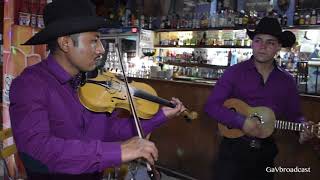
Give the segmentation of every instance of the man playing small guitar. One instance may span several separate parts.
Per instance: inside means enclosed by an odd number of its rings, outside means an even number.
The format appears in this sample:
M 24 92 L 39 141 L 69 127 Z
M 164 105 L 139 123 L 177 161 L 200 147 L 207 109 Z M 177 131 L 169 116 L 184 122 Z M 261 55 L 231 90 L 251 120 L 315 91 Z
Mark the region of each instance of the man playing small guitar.
M 295 35 L 289 31 L 283 31 L 276 18 L 264 17 L 259 23 L 254 31 L 247 31 L 248 36 L 252 39 L 252 44 L 253 56 L 248 60 L 237 64 L 227 69 L 214 87 L 214 89 L 208 99 L 205 109 L 209 116 L 225 126 L 229 129 L 235 129 L 240 130 L 238 135 L 233 138 L 224 137 L 221 142 L 215 170 L 215 180 L 269 180 L 273 179 L 273 174 L 266 172 L 266 167 L 273 167 L 275 158 L 278 152 L 276 144 L 271 136 L 277 117 L 285 117 L 286 120 L 297 123 L 303 123 L 303 127 L 307 127 L 305 120 L 301 112 L 299 98 L 295 82 L 292 76 L 282 68 L 278 67 L 274 58 L 277 53 L 282 47 L 289 48 L 293 46 L 296 40 Z M 224 104 L 229 98 L 236 98 L 248 105 L 234 107 Z M 300 134 L 300 143 L 304 142 L 312 137 L 309 129 L 305 128 Z M 261 112 L 271 112 L 266 114 L 256 113 L 250 113 L 248 106 L 252 107 L 263 106 L 267 108 Z M 266 119 L 274 119 L 274 121 L 266 121 Z
M 261 138 L 266 138 L 270 136 L 273 132 L 275 128 L 278 129 L 288 130 L 301 132 L 307 129 L 306 133 L 302 133 L 300 140 L 301 144 L 305 138 L 304 136 L 309 136 L 309 132 L 320 138 L 320 124 L 314 124 L 313 122 L 307 123 L 300 123 L 280 120 L 276 120 L 275 114 L 270 108 L 263 106 L 251 107 L 247 104 L 239 99 L 232 98 L 224 101 L 224 106 L 246 117 L 249 117 L 250 121 L 257 121 L 258 127 L 252 130 L 257 132 L 254 137 Z M 224 137 L 231 138 L 238 138 L 246 134 L 243 130 L 230 128 L 226 125 L 219 123 L 218 126 L 220 132 Z

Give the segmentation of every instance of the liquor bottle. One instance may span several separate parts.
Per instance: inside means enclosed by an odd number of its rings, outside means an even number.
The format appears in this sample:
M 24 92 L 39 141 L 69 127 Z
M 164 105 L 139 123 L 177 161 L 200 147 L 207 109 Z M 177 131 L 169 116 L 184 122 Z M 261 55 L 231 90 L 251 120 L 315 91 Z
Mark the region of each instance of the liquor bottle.
M 171 27 L 171 19 L 170 15 L 167 15 L 166 18 L 166 19 L 165 23 L 166 21 L 165 26 L 166 29 L 170 29 Z
M 126 19 L 125 16 L 121 16 L 120 21 L 122 26 L 125 27 L 126 27 L 125 20 Z
M 294 25 L 299 25 L 299 14 L 297 10 L 294 14 L 293 21 Z
M 287 14 L 284 14 L 281 19 L 281 25 L 283 26 L 287 26 L 288 20 L 287 16 L 285 15 Z
M 304 25 L 305 23 L 305 18 L 302 12 L 300 14 L 299 21 L 299 25 Z
M 194 29 L 197 28 L 197 17 L 196 13 L 193 13 L 192 20 L 192 27 L 190 27 Z
M 205 17 L 204 13 L 198 15 L 200 15 L 200 28 L 205 28 L 204 25 Z
M 39 4 L 40 6 L 39 0 L 30 0 L 30 6 L 31 18 L 30 26 L 33 27 L 37 27 L 37 14 L 39 11 Z
M 229 10 L 229 17 L 231 18 L 228 18 L 228 26 L 230 27 L 234 27 L 235 25 L 235 14 L 233 10 Z
M 126 8 L 125 11 L 125 15 L 124 26 L 127 27 L 131 26 L 131 10 L 128 8 Z
M 162 16 L 161 21 L 160 28 L 163 29 L 165 28 L 166 21 L 166 17 L 164 16 Z
M 246 26 L 248 25 L 249 19 L 248 15 L 245 11 L 244 16 L 242 22 L 243 20 L 243 25 Z
M 212 13 L 209 17 L 209 25 L 208 23 L 209 28 L 211 28 L 215 27 L 216 22 L 215 19 L 216 21 L 215 16 L 215 12 L 213 15 Z
M 239 26 L 239 14 L 240 13 L 236 12 L 234 14 L 234 26 L 237 27 Z
M 305 25 L 309 25 L 311 20 L 311 17 L 309 11 L 306 11 L 305 16 Z
M 184 13 L 179 17 L 178 26 L 177 24 L 177 29 L 180 28 L 186 28 L 186 17 Z
M 135 14 L 132 13 L 131 16 L 131 18 L 130 22 L 132 23 L 130 23 L 132 27 L 137 27 L 138 25 L 138 19 L 137 19 Z
M 244 14 L 245 14 L 244 10 L 241 10 L 238 17 L 238 23 L 239 27 L 242 27 L 244 25 L 243 22 Z
M 218 17 L 218 27 L 225 27 L 226 25 L 227 19 L 226 21 L 225 11 L 223 10 L 221 10 Z
M 200 17 L 201 19 L 200 15 L 201 16 L 199 12 L 197 15 L 196 13 L 196 28 L 199 29 L 200 27 Z
M 320 24 L 320 9 L 318 9 L 317 12 L 317 23 L 315 24 Z
M 199 43 L 199 45 L 203 45 L 201 46 L 206 45 L 207 39 L 206 32 L 204 32 L 202 37 Z
M 180 18 L 179 14 L 176 14 L 176 18 L 175 18 L 176 20 L 175 24 L 176 22 L 176 29 L 180 29 L 181 22 L 181 18 Z
M 19 25 L 23 25 L 28 26 L 30 25 L 30 21 L 31 15 L 29 11 L 29 7 L 28 9 L 29 5 L 28 0 L 23 0 L 21 4 L 20 9 L 18 15 L 19 13 Z
M 148 27 L 148 29 L 152 29 L 152 16 L 149 16 Z
M 228 63 L 227 66 L 230 66 L 231 64 L 232 53 L 230 49 L 227 54 Z M 233 64 L 232 63 L 232 65 L 233 65 Z
M 173 29 L 176 29 L 177 27 L 177 17 L 175 13 L 173 13 L 173 15 L 171 17 L 171 27 L 169 28 Z
M 44 28 L 45 25 L 44 24 L 43 13 L 44 7 L 45 7 L 47 2 L 45 1 L 47 0 L 40 0 L 39 3 L 39 10 L 37 14 L 37 27 L 40 28 Z
M 313 9 L 311 14 L 310 23 L 312 25 L 318 24 L 317 23 L 317 16 L 316 11 L 317 10 Z
M 140 16 L 139 24 L 140 28 L 146 28 L 145 25 L 145 18 L 143 14 Z

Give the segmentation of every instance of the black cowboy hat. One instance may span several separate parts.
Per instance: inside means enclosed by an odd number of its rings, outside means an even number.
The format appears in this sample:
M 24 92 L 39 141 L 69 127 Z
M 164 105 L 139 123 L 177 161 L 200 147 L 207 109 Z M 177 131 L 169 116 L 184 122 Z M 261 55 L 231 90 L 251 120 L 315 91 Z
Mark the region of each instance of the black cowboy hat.
M 51 41 L 59 37 L 82 32 L 96 31 L 100 28 L 115 27 L 118 25 L 109 23 L 103 18 L 97 16 L 95 11 L 95 7 L 90 0 L 53 0 L 53 2 L 46 5 L 44 9 L 44 20 L 45 28 L 40 31 L 22 45 L 31 45 L 46 44 Z
M 279 23 L 277 19 L 270 17 L 266 17 L 262 18 L 256 27 L 254 31 L 247 30 L 247 33 L 251 40 L 252 39 L 253 39 L 255 35 L 260 34 L 266 34 L 271 35 L 277 38 L 282 45 L 282 47 L 292 47 L 296 41 L 296 38 L 294 34 L 290 31 L 282 31 L 281 25 Z

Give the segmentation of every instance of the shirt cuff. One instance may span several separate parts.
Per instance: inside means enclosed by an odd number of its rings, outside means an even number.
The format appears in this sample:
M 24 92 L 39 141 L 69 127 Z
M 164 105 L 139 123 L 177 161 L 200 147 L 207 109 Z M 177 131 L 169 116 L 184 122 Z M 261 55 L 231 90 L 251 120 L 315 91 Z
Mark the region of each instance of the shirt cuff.
M 242 130 L 245 120 L 246 119 L 245 116 L 243 116 L 239 114 L 236 116 L 235 122 L 234 120 L 233 122 L 235 123 L 232 124 L 233 128 L 240 129 Z
M 298 118 L 296 122 L 302 123 L 306 122 L 306 121 L 305 117 L 302 116 Z
M 157 112 L 158 113 L 154 116 L 153 120 L 155 123 L 155 127 L 157 127 L 161 125 L 169 119 L 165 116 L 165 115 L 162 109 L 161 110 Z
M 98 162 L 100 161 L 100 171 L 102 171 L 109 167 L 115 167 L 121 165 L 121 146 L 120 142 L 103 142 L 99 145 L 101 145 L 100 152 L 99 151 L 100 156 Z

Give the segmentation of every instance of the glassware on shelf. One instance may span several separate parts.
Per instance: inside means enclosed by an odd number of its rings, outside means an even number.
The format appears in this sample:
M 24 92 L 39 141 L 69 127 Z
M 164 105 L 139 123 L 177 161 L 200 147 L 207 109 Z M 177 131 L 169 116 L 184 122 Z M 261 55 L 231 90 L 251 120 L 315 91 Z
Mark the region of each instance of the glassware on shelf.
M 156 52 L 156 49 L 152 48 L 142 48 L 142 52 L 144 56 L 149 56 L 147 57 L 154 56 Z

